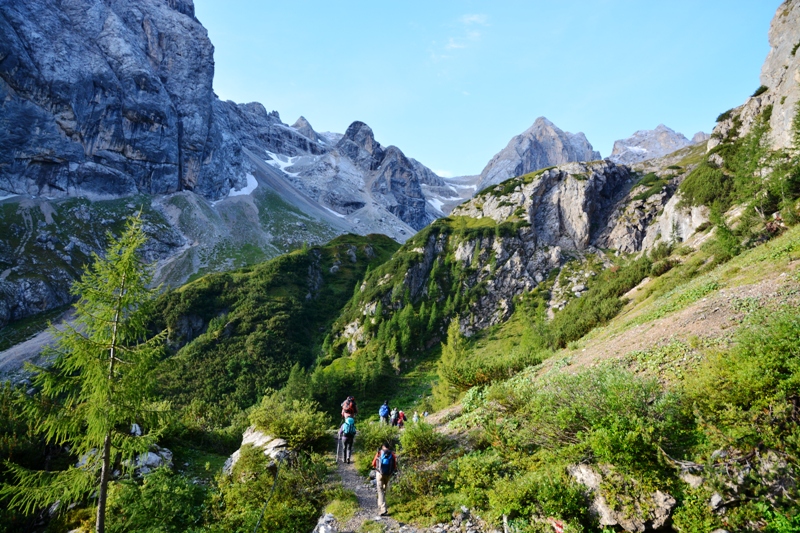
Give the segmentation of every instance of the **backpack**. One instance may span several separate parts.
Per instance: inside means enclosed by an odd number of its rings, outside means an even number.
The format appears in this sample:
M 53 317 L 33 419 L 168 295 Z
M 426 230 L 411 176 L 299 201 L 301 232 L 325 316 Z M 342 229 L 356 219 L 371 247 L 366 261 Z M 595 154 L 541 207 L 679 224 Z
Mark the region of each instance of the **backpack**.
M 389 407 L 385 404 L 380 407 L 379 412 L 379 416 L 383 417 L 387 417 L 389 414 Z
M 355 422 L 353 418 L 348 418 L 342 426 L 342 434 L 346 436 L 355 436 L 356 432 Z
M 379 460 L 379 469 L 381 474 L 386 476 L 394 474 L 395 469 L 395 460 L 392 452 L 388 451 L 385 451 L 381 453 Z
M 348 397 L 342 404 L 342 408 L 344 413 L 355 413 L 356 409 L 355 402 L 353 398 L 352 397 Z

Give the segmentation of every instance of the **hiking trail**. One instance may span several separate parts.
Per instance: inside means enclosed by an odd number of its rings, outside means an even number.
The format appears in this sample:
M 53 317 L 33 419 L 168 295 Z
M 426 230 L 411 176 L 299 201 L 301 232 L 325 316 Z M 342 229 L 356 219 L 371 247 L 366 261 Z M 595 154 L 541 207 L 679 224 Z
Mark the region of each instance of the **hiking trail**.
M 354 463 L 347 464 L 337 461 L 337 470 L 344 488 L 355 493 L 358 501 L 359 509 L 352 518 L 345 523 L 338 525 L 338 532 L 343 533 L 358 533 L 366 523 L 372 521 L 382 525 L 385 533 L 421 533 L 421 531 L 407 525 L 398 522 L 390 516 L 379 516 L 377 505 L 377 494 L 376 490 L 369 480 L 360 475 L 357 471 Z M 387 497 L 390 513 L 394 488 L 390 486 Z

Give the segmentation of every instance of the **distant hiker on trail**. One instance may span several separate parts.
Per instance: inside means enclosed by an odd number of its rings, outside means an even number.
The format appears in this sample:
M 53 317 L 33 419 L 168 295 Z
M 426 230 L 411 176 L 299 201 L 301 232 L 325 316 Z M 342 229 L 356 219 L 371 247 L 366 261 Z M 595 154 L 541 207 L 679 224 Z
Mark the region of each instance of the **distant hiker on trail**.
M 420 418 L 418 412 L 416 411 L 415 410 L 412 419 L 413 423 L 418 423 Z
M 356 432 L 355 420 L 352 416 L 348 416 L 340 429 L 340 435 L 344 445 L 343 456 L 343 462 L 347 463 L 351 463 L 352 452 L 354 439 Z
M 391 425 L 393 426 L 397 426 L 398 410 L 394 407 L 391 411 L 390 417 Z
M 392 451 L 388 443 L 384 443 L 382 447 L 377 452 L 372 462 L 372 466 L 376 471 L 376 477 L 377 499 L 379 510 L 382 516 L 389 514 L 386 503 L 386 494 L 388 490 L 391 477 L 398 471 L 397 464 L 397 457 Z
M 379 409 L 379 413 L 381 424 L 389 424 L 389 419 L 390 409 L 388 404 L 388 400 L 383 403 Z
M 405 421 L 407 420 L 405 413 L 403 411 L 399 411 L 397 419 L 397 426 L 401 429 L 403 429 Z
M 348 396 L 346 400 L 341 404 L 342 408 L 342 418 L 346 419 L 348 416 L 353 417 L 357 416 L 358 411 L 354 397 Z

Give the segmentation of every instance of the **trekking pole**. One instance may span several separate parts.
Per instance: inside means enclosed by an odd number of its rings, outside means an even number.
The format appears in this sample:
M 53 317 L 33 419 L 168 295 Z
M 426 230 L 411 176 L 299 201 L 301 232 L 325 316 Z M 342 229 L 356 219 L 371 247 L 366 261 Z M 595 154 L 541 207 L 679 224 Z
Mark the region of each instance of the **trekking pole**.
M 258 530 L 268 504 L 272 497 L 273 496 L 278 479 L 279 472 L 281 461 L 284 459 L 280 456 L 276 464 L 276 471 L 274 480 L 271 488 L 270 493 L 263 506 L 258 520 L 255 526 L 253 533 L 257 533 Z
M 336 459 L 337 464 L 339 461 L 339 453 L 341 445 L 341 438 L 339 434 L 337 432 L 337 440 Z

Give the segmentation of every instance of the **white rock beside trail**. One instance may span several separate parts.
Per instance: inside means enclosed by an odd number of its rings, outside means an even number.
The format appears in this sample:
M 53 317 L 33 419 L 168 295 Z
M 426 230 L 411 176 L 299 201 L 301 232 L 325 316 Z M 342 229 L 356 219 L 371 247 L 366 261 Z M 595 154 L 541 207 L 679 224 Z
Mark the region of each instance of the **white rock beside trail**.
M 283 439 L 270 436 L 257 429 L 253 426 L 249 426 L 243 435 L 243 439 L 240 448 L 233 453 L 226 461 L 223 467 L 223 471 L 226 475 L 231 473 L 241 454 L 241 449 L 247 445 L 263 449 L 263 454 L 275 460 L 280 460 L 286 458 L 290 453 L 287 442 Z
M 601 485 L 604 477 L 613 476 L 613 472 L 607 469 L 602 472 L 588 465 L 580 464 L 570 468 L 569 473 L 577 482 L 585 486 L 591 500 L 590 511 L 596 515 L 601 526 L 621 526 L 626 531 L 641 533 L 648 531 L 658 530 L 666 524 L 677 502 L 672 496 L 662 491 L 657 490 L 651 494 L 644 494 L 639 496 L 628 509 L 620 510 L 611 505 L 603 494 Z

